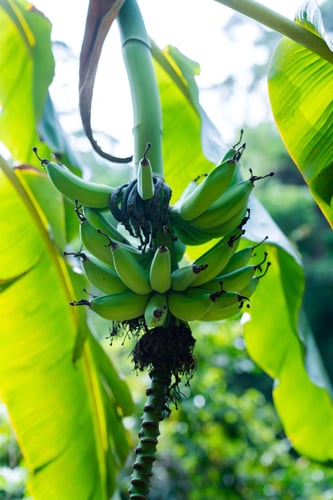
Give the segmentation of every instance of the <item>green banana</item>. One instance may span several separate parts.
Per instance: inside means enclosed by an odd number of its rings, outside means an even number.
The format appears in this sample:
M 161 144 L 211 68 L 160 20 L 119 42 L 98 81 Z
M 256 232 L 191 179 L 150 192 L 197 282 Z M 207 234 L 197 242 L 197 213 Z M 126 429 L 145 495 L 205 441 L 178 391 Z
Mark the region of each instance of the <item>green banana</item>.
M 115 321 L 127 321 L 144 315 L 145 308 L 149 299 L 149 295 L 139 295 L 131 291 L 127 291 L 117 294 L 111 294 L 93 298 L 88 300 L 84 299 L 77 301 L 71 302 L 71 305 L 75 306 L 86 305 L 93 311 L 103 318 Z
M 262 276 L 258 277 L 254 277 L 249 281 L 244 289 L 240 293 L 230 292 L 223 292 L 215 301 L 212 306 L 200 319 L 202 321 L 217 321 L 231 317 L 241 312 L 245 302 L 248 309 L 250 306 L 250 298 L 255 291 Z
M 185 220 L 192 220 L 199 216 L 206 211 L 211 204 L 215 202 L 218 198 L 229 186 L 234 176 L 237 169 L 238 163 L 232 159 L 230 159 L 215 167 L 190 195 L 186 197 L 179 207 L 179 215 Z
M 85 181 L 71 172 L 67 167 L 59 163 L 53 162 L 46 160 L 41 160 L 46 169 L 49 177 L 55 188 L 63 194 L 67 198 L 73 201 L 77 200 L 78 204 L 81 205 L 94 208 L 108 208 L 110 197 L 115 187 Z
M 209 241 L 215 238 L 219 238 L 227 233 L 218 228 L 208 229 L 198 228 L 192 224 L 188 221 L 183 220 L 172 208 L 169 213 L 172 229 L 179 239 L 186 245 L 195 246 L 200 245 Z M 234 224 L 231 229 L 235 228 Z
M 243 233 L 240 229 L 236 229 L 234 232 L 222 238 L 212 247 L 206 252 L 193 262 L 194 265 L 207 265 L 206 269 L 202 270 L 192 283 L 192 286 L 196 287 L 214 278 L 221 273 L 224 268 L 227 264 L 237 248 L 240 238 Z
M 149 274 L 145 268 L 140 263 L 129 249 L 111 240 L 110 243 L 113 260 L 113 264 L 116 271 L 120 278 L 129 289 L 140 295 L 144 295 L 150 293 L 152 290 L 149 280 Z
M 247 265 L 250 259 L 253 255 L 253 251 L 254 247 L 252 246 L 248 246 L 234 253 L 230 260 L 223 270 L 223 273 L 227 274 L 239 269 Z
M 84 253 L 80 253 L 82 267 L 86 276 L 90 283 L 98 289 L 105 293 L 110 294 L 115 294 L 123 292 L 128 290 L 127 286 L 123 282 L 119 277 L 116 272 L 109 267 L 105 265 L 97 259 L 92 256 L 88 256 Z
M 244 248 L 236 252 L 231 258 L 227 266 L 223 269 L 223 273 L 226 274 L 230 273 L 247 265 L 251 257 L 255 255 L 254 250 L 265 242 L 269 238 L 266 236 L 263 240 L 258 243 Z
M 211 309 L 200 318 L 200 321 L 218 321 L 230 318 L 235 315 L 241 313 L 241 307 L 242 307 L 240 303 L 236 303 L 219 309 L 214 309 L 214 307 Z
M 214 203 L 210 205 L 208 209 L 203 213 L 197 217 L 191 220 L 192 224 L 200 228 L 211 228 L 215 226 L 221 226 L 229 221 L 238 215 L 241 219 L 244 215 L 246 211 L 250 194 L 253 189 L 253 184 L 250 179 L 234 184 L 222 194 Z
M 150 285 L 153 290 L 160 293 L 164 293 L 171 288 L 171 265 L 170 250 L 165 244 L 161 244 L 156 250 L 153 257 L 150 268 Z
M 154 328 L 159 327 L 164 325 L 167 315 L 168 311 L 167 302 L 167 298 L 165 294 L 153 293 L 150 298 L 146 306 L 144 314 L 145 321 L 147 328 Z
M 208 264 L 194 265 L 196 264 L 188 264 L 177 269 L 172 272 L 171 277 L 171 288 L 175 291 L 183 291 L 189 287 L 197 277 L 199 273 L 207 268 Z
M 187 290 L 183 292 L 170 291 L 168 294 L 168 308 L 170 312 L 174 317 L 178 318 L 183 321 L 190 321 L 199 320 L 209 310 L 212 305 L 211 295 L 208 291 L 203 291 L 200 295 L 192 296 L 186 292 L 188 292 Z
M 109 266 L 114 269 L 113 259 L 112 254 L 109 247 L 106 243 L 105 236 L 100 234 L 94 226 L 90 224 L 86 218 L 82 218 L 80 221 L 80 239 L 84 247 L 88 252 L 101 261 Z
M 82 211 L 83 215 L 88 221 L 91 224 L 96 228 L 100 229 L 108 235 L 112 239 L 125 244 L 130 245 L 129 241 L 118 231 L 117 227 L 118 223 L 110 213 L 107 220 L 103 213 L 99 210 L 87 207 L 83 207 Z
M 148 143 L 142 159 L 140 160 L 137 171 L 137 191 L 142 200 L 148 200 L 154 197 L 154 190 L 153 173 L 150 161 L 146 156 L 146 155 L 152 144 Z
M 193 193 L 198 186 L 198 181 L 199 181 L 201 177 L 207 177 L 208 174 L 201 174 L 203 175 L 199 175 L 193 179 L 188 183 L 173 207 L 173 208 L 178 210 L 178 209 L 186 198 Z
M 253 265 L 248 265 L 228 273 L 217 276 L 211 281 L 204 284 L 203 287 L 209 290 L 214 291 L 219 290 L 222 286 L 224 290 L 237 292 L 240 293 L 245 289 L 255 274 L 257 270 L 263 271 L 261 266 L 266 262 L 267 256 L 266 252 L 263 259 L 260 263 Z
M 250 209 L 246 209 L 245 213 L 242 208 L 238 213 L 229 219 L 216 226 L 204 228 L 205 227 L 196 228 L 203 232 L 211 235 L 219 234 L 220 237 L 227 234 L 236 228 L 241 228 L 245 226 L 250 217 Z M 189 224 L 193 227 L 198 227 L 194 223 L 194 221 L 190 221 Z

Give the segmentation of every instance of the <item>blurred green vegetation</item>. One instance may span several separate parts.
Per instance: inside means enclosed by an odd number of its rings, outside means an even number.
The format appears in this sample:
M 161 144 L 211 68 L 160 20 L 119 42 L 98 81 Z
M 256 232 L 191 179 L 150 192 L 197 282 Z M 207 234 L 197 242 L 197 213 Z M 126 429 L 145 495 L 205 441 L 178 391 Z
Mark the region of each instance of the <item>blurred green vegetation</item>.
M 195 350 L 197 361 L 197 368 L 189 388 L 183 386 L 184 399 L 178 409 L 173 409 L 170 417 L 162 423 L 158 457 L 154 467 L 154 476 L 150 500 L 197 500 L 217 498 L 235 500 L 269 499 L 294 500 L 331 500 L 333 496 L 333 469 L 314 464 L 296 454 L 284 434 L 270 398 L 272 382 L 249 358 L 241 335 L 241 326 L 238 322 L 195 325 L 193 329 L 194 336 L 197 340 Z M 140 407 L 144 404 L 144 392 L 145 376 L 133 376 L 129 371 L 128 353 L 131 347 L 127 341 L 123 346 L 119 340 L 111 348 L 110 352 L 117 351 L 118 362 L 126 369 L 126 375 L 137 398 L 138 412 L 135 419 L 128 419 L 128 425 L 133 433 L 133 442 L 137 442 L 136 433 L 139 426 Z M 128 470 L 123 471 L 120 477 L 121 498 L 125 500 L 131 461 L 130 457 Z
M 23 463 L 22 456 L 11 427 L 6 409 L 4 405 L 0 404 L 0 500 L 14 500 L 22 498 L 25 498 L 25 485 L 27 473 Z

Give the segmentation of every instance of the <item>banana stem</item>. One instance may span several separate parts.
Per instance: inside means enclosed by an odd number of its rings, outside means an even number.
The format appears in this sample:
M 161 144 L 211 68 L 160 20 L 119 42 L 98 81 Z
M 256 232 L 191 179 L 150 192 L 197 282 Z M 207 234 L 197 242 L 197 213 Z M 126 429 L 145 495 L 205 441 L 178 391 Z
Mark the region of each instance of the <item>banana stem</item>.
M 131 91 L 134 120 L 134 161 L 136 168 L 146 149 L 148 143 L 152 144 L 149 156 L 154 173 L 163 177 L 162 146 L 162 118 L 159 92 L 155 73 L 152 61 L 152 55 L 150 41 L 146 31 L 143 19 L 136 0 L 126 0 L 117 17 L 123 48 L 123 57 L 127 72 Z
M 157 370 L 153 369 L 149 375 L 151 379 L 151 384 L 146 393 L 147 399 L 141 421 L 141 427 L 138 434 L 139 438 L 139 444 L 136 450 L 136 458 L 133 467 L 133 472 L 131 478 L 131 486 L 129 490 L 129 498 L 133 500 L 146 500 L 150 489 L 150 478 L 152 474 L 153 463 L 156 457 L 156 450 L 159 433 L 159 423 L 163 418 L 168 390 L 170 383 L 170 374 L 166 373 L 162 373 Z
M 228 7 L 249 17 L 304 46 L 306 48 L 317 54 L 331 63 L 333 63 L 333 53 L 322 38 L 301 26 L 295 22 L 290 20 L 253 0 L 215 0 L 215 1 Z

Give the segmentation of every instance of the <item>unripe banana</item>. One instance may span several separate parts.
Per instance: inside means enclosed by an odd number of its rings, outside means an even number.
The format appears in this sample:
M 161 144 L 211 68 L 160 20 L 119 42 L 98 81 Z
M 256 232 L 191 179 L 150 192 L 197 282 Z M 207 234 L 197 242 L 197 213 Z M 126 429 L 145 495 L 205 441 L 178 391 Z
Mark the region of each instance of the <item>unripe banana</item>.
M 139 295 L 131 291 L 128 291 L 117 294 L 111 294 L 93 298 L 88 300 L 84 299 L 70 303 L 74 306 L 86 305 L 93 311 L 103 318 L 115 321 L 124 321 L 134 319 L 138 317 L 143 316 L 147 303 L 149 299 L 149 295 Z
M 249 219 L 250 217 L 250 211 L 248 208 L 245 214 L 243 209 L 228 220 L 218 225 L 209 228 L 205 228 L 201 227 L 200 230 L 205 233 L 212 235 L 219 234 L 220 237 L 229 233 L 236 228 L 243 228 Z M 192 225 L 196 227 L 194 223 Z
M 97 229 L 101 230 L 108 235 L 111 239 L 124 244 L 130 245 L 129 241 L 118 231 L 117 227 L 118 223 L 110 213 L 107 220 L 103 213 L 96 209 L 91 208 L 87 207 L 83 207 L 82 212 L 84 216 L 88 221 L 92 225 Z
M 171 261 L 169 248 L 164 244 L 159 246 L 156 250 L 150 266 L 150 285 L 152 289 L 160 293 L 164 293 L 171 288 Z
M 129 249 L 119 245 L 120 244 L 110 241 L 114 267 L 117 273 L 126 286 L 131 290 L 137 294 L 142 295 L 149 294 L 152 290 L 149 280 L 149 274 L 145 268 L 140 264 Z
M 199 228 L 192 224 L 192 221 L 184 221 L 172 208 L 169 212 L 173 231 L 182 242 L 187 245 L 194 246 L 200 245 L 209 241 L 215 238 L 220 238 L 242 224 L 243 220 L 246 221 L 243 216 L 239 218 L 238 225 L 236 218 L 232 219 L 232 223 L 212 228 Z
M 251 246 L 246 247 L 236 252 L 231 258 L 227 266 L 223 269 L 223 273 L 226 274 L 246 266 L 248 263 L 251 257 L 255 255 L 254 250 L 265 242 L 269 238 L 266 236 L 263 240 L 258 243 Z
M 232 272 L 247 265 L 250 259 L 253 255 L 253 251 L 254 247 L 252 246 L 248 246 L 234 253 L 230 260 L 223 270 L 223 273 L 227 274 Z
M 195 279 L 192 284 L 192 286 L 199 286 L 203 283 L 205 283 L 220 274 L 229 261 L 231 257 L 237 249 L 242 232 L 243 231 L 237 229 L 231 234 L 221 239 L 211 248 L 200 257 L 194 261 L 193 265 L 207 265 L 207 268 L 203 270 Z
M 86 250 L 95 257 L 104 263 L 108 265 L 114 269 L 113 259 L 111 251 L 109 247 L 106 243 L 105 236 L 99 233 L 95 227 L 89 223 L 87 219 L 83 218 L 80 223 L 80 238 L 83 245 Z
M 142 200 L 148 200 L 154 197 L 154 190 L 153 173 L 150 161 L 146 156 L 147 153 L 151 146 L 150 142 L 148 143 L 142 159 L 140 160 L 137 171 L 137 191 Z
M 180 216 L 185 220 L 191 220 L 199 216 L 206 211 L 209 206 L 217 200 L 220 195 L 228 188 L 234 176 L 238 163 L 233 160 L 227 160 L 214 168 L 197 188 L 183 202 L 180 206 L 179 211 Z
M 187 291 L 181 292 L 170 291 L 168 294 L 168 308 L 171 314 L 175 317 L 180 319 L 184 321 L 191 321 L 198 320 L 209 310 L 213 303 L 210 297 L 211 294 L 204 291 L 196 296 L 192 296 L 187 293 Z
M 75 175 L 66 167 L 64 165 L 46 160 L 41 160 L 46 169 L 49 177 L 55 188 L 63 194 L 67 198 L 73 201 L 77 200 L 79 205 L 96 208 L 108 208 L 110 196 L 114 189 L 113 187 L 86 181 Z
M 171 277 L 171 288 L 176 291 L 183 291 L 189 287 L 194 281 L 201 272 L 207 268 L 208 264 L 194 265 L 196 264 L 189 264 L 179 268 L 172 272 Z
M 186 246 L 184 242 L 179 239 L 181 238 L 175 238 L 172 242 L 174 253 L 175 265 L 183 258 L 186 248 Z
M 103 292 L 109 294 L 115 294 L 123 292 L 128 290 L 127 286 L 123 282 L 119 277 L 116 272 L 109 267 L 105 265 L 97 259 L 92 256 L 88 256 L 84 253 L 78 254 L 82 259 L 82 267 L 87 278 L 91 284 Z
M 246 211 L 250 194 L 253 188 L 253 184 L 250 180 L 246 180 L 233 185 L 222 194 L 206 211 L 196 218 L 191 221 L 191 223 L 200 228 L 212 228 L 217 226 L 221 226 L 236 217 L 239 217 L 235 223 L 234 227 L 236 227 L 239 218 L 242 219 Z
M 231 317 L 241 313 L 241 307 L 242 307 L 240 303 L 236 303 L 219 309 L 214 309 L 214 307 L 211 309 L 200 318 L 200 321 L 218 321 L 226 319 L 231 318 Z
M 183 242 L 186 245 L 194 246 L 203 244 L 213 238 L 213 236 L 202 230 L 191 225 L 188 221 L 184 221 L 172 208 L 169 213 L 172 225 L 172 229 L 177 236 L 179 240 Z
M 215 277 L 214 279 L 203 284 L 201 287 L 212 292 L 220 290 L 222 286 L 224 290 L 236 292 L 240 293 L 248 284 L 256 272 L 257 266 L 253 265 L 254 266 L 247 266 L 233 271 L 227 274 L 223 274 Z
M 202 174 L 204 175 L 199 175 L 194 179 L 189 182 L 181 194 L 174 206 L 174 209 L 178 209 L 186 198 L 193 193 L 198 186 L 198 182 L 201 177 L 207 177 L 207 174 Z
M 153 293 L 150 298 L 146 306 L 144 314 L 145 321 L 147 328 L 154 328 L 159 327 L 164 325 L 167 316 L 168 310 L 167 303 L 167 299 L 165 294 Z

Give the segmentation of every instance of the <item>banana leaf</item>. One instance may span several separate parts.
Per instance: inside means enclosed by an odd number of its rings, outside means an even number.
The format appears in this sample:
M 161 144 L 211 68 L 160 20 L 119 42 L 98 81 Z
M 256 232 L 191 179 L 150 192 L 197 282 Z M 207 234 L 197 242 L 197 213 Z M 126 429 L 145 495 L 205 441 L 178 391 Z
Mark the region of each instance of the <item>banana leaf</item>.
M 268 84 L 271 105 L 277 126 L 288 151 L 304 178 L 314 199 L 329 223 L 333 228 L 333 146 L 331 138 L 333 131 L 332 117 L 333 67 L 331 63 L 308 49 L 287 38 L 282 38 L 277 46 L 270 63 Z M 296 17 L 296 21 L 323 39 L 332 51 L 333 46 L 326 33 L 319 8 L 315 0 L 307 0 L 300 8 Z
M 247 348 L 253 360 L 275 380 L 273 395 L 276 407 L 289 439 L 297 451 L 318 461 L 329 462 L 333 459 L 332 437 L 333 433 L 333 418 L 332 391 L 323 367 L 312 335 L 301 308 L 304 288 L 304 275 L 300 256 L 280 230 L 260 203 L 252 196 L 251 203 L 251 216 L 245 236 L 250 242 L 259 242 L 268 236 L 265 246 L 272 264 L 267 275 L 260 283 L 251 303 L 251 308 L 244 329 Z M 170 46 L 160 51 L 155 45 L 154 54 L 163 107 L 165 175 L 175 194 L 175 201 L 188 182 L 197 175 L 205 173 L 212 168 L 212 163 L 205 156 L 217 162 L 225 151 L 215 142 L 218 134 L 200 106 L 195 82 L 198 66 Z M 204 246 L 189 251 L 190 259 L 202 254 Z
M 15 173 L 1 160 L 0 189 L 0 204 L 2 212 L 11 216 L 1 218 L 0 282 L 3 287 L 0 297 L 1 330 L 0 341 L 1 364 L 0 373 L 0 397 L 7 405 L 12 423 L 29 471 L 28 487 L 33 498 L 85 498 L 108 499 L 116 487 L 116 473 L 123 464 L 129 450 L 128 436 L 122 425 L 121 417 L 133 411 L 133 404 L 126 383 L 120 379 L 106 354 L 87 330 L 85 312 L 70 307 L 69 303 L 86 283 L 79 274 L 74 279 L 72 270 L 66 267 L 54 241 L 50 239 L 46 226 L 50 220 L 55 228 L 64 213 L 62 203 L 47 178 L 38 184 L 29 182 L 28 176 L 37 175 L 26 170 Z M 52 201 L 47 218 L 37 201 L 44 192 Z M 74 355 L 79 336 L 83 338 L 79 354 Z

